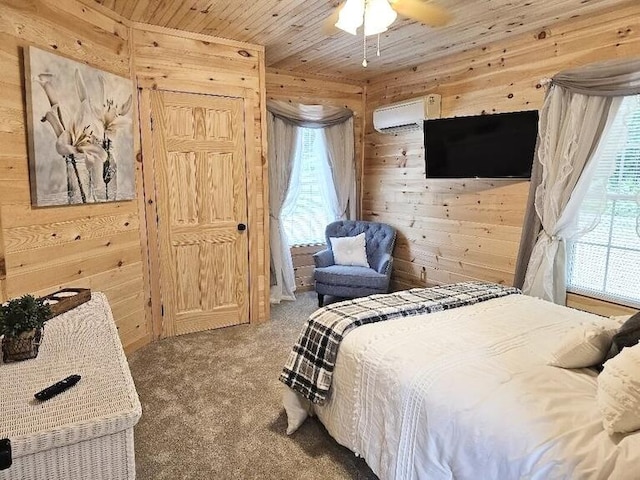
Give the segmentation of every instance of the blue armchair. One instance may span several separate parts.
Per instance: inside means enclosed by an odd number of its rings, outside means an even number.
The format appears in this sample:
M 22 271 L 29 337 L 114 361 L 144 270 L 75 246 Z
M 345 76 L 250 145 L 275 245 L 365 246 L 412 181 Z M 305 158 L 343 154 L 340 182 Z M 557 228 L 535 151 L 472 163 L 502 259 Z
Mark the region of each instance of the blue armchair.
M 388 292 L 393 261 L 392 253 L 396 236 L 395 229 L 388 225 L 375 222 L 343 220 L 331 223 L 326 228 L 326 240 L 328 248 L 317 253 L 313 256 L 315 264 L 314 277 L 319 307 L 323 307 L 324 295 L 352 298 Z M 358 235 L 365 232 L 367 260 L 371 268 L 356 266 L 335 265 L 329 237 L 342 237 Z

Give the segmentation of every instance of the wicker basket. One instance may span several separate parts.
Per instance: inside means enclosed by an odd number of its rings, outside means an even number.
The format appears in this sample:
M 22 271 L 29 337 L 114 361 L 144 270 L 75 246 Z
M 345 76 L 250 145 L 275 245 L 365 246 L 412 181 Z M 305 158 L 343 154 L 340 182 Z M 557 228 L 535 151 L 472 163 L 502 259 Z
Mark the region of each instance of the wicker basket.
M 106 296 L 101 293 L 94 293 L 90 301 L 48 321 L 36 360 L 0 365 L 0 438 L 10 438 L 12 463 L 8 469 L 0 471 L 0 480 L 135 480 L 135 454 L 133 428 L 141 414 L 141 407 Z M 83 378 L 72 388 L 44 402 L 35 402 L 32 394 L 72 374 L 78 374 Z
M 43 329 L 42 328 L 24 332 L 16 337 L 3 336 L 2 343 L 3 361 L 6 363 L 25 360 L 35 358 L 37 357 L 42 338 Z

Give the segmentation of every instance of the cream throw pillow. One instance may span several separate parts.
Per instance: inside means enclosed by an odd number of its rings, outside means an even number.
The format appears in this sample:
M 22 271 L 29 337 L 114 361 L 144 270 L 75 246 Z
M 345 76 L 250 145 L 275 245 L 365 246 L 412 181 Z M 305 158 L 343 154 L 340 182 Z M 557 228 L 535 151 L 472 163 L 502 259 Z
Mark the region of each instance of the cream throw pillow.
M 288 424 L 286 432 L 288 436 L 295 432 L 302 424 L 309 415 L 312 415 L 312 403 L 288 387 L 285 386 L 283 392 L 283 405 L 287 414 Z
M 603 425 L 608 434 L 632 432 L 640 428 L 640 344 L 630 347 L 626 347 L 616 356 L 604 364 L 604 370 L 598 375 L 597 405 L 603 417 Z
M 330 238 L 335 265 L 358 266 L 369 267 L 366 255 L 366 247 L 365 232 L 352 237 L 330 237 Z
M 548 365 L 564 368 L 585 368 L 600 364 L 603 362 L 611 346 L 613 336 L 617 331 L 617 327 L 593 327 L 585 329 L 577 327 L 570 330 L 562 339 L 551 355 Z

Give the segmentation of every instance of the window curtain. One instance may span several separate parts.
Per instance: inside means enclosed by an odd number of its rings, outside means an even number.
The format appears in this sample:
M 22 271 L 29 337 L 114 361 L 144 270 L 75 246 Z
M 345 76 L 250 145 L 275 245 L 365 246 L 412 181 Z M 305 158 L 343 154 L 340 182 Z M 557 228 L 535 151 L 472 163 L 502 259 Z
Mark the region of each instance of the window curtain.
M 301 147 L 300 127 L 324 129 L 326 146 L 328 151 L 327 160 L 335 185 L 322 185 L 336 213 L 336 218 L 342 217 L 342 211 L 352 210 L 355 219 L 355 166 L 354 157 L 353 112 L 347 108 L 321 105 L 308 105 L 279 101 L 269 101 L 267 105 L 268 113 L 267 118 L 269 177 L 269 187 L 271 272 L 271 303 L 278 303 L 282 300 L 295 300 L 295 277 L 289 245 L 281 220 L 281 216 L 289 191 L 292 199 L 297 197 L 295 188 L 298 188 L 299 164 L 296 160 Z M 345 198 L 337 191 L 344 192 L 344 179 L 338 175 L 343 175 L 353 184 Z M 340 178 L 340 184 L 334 179 Z
M 323 128 L 342 123 L 353 117 L 353 113 L 350 109 L 343 107 L 323 105 L 307 105 L 289 102 L 271 100 L 267 102 L 267 109 L 276 117 L 286 122 L 297 126 L 311 128 Z
M 268 110 L 276 117 L 288 123 L 301 127 L 323 129 L 324 139 L 332 182 L 328 182 L 329 178 L 325 175 L 321 179 L 326 198 L 330 199 L 336 219 L 355 219 L 357 214 L 357 208 L 354 135 L 353 112 L 349 109 L 344 107 L 321 105 L 306 105 L 281 101 L 268 101 Z
M 290 187 L 295 165 L 295 159 L 300 147 L 301 138 L 298 127 L 290 123 L 285 122 L 271 114 L 267 114 L 268 155 L 269 167 L 269 192 L 270 232 L 271 280 L 270 299 L 271 303 L 279 303 L 283 300 L 295 300 L 294 292 L 296 287 L 293 265 L 286 233 L 281 224 L 281 213 Z
M 556 75 L 551 81 L 540 116 L 539 133 L 532 175 L 529 210 L 525 218 L 515 279 L 516 287 L 521 282 L 524 293 L 561 304 L 566 303 L 566 240 L 576 233 L 575 215 L 585 196 L 597 170 L 597 164 L 591 164 L 603 134 L 610 126 L 620 104 L 620 96 L 640 94 L 640 60 L 626 60 L 591 65 Z
M 336 219 L 356 219 L 356 183 L 354 161 L 354 135 L 353 118 L 349 118 L 342 123 L 324 128 L 324 132 L 329 164 L 331 171 L 337 204 L 334 208 Z

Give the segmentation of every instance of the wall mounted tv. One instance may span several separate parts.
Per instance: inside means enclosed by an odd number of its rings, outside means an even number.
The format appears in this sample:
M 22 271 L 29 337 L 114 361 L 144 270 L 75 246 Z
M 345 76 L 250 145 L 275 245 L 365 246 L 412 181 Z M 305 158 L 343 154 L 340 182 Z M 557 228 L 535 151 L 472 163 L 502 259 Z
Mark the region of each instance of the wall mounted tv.
M 530 178 L 538 129 L 538 111 L 519 112 L 426 120 L 424 124 L 424 133 L 426 172 L 426 178 Z

